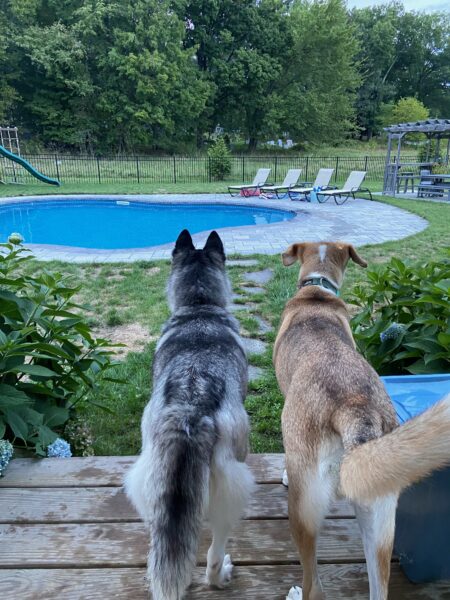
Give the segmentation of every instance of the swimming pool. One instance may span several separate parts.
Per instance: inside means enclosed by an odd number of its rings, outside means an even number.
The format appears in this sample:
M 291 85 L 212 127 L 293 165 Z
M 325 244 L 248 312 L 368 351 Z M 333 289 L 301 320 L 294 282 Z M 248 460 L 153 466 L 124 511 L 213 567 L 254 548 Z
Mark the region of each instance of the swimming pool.
M 50 200 L 31 201 L 0 205 L 0 242 L 4 242 L 10 233 L 18 231 L 23 237 L 26 244 L 43 244 L 98 249 L 138 248 L 155 246 L 175 241 L 181 230 L 187 228 L 192 234 L 207 230 L 248 225 L 263 225 L 290 220 L 295 216 L 295 212 L 252 206 L 235 206 L 224 204 L 194 204 L 174 203 L 168 204 L 137 201 L 122 199 L 71 199 L 58 198 Z

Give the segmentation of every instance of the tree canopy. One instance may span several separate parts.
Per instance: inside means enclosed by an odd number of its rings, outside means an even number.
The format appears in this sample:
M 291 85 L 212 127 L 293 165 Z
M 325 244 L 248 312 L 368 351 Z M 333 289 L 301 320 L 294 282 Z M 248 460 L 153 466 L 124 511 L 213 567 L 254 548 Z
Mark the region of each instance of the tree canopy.
M 149 0 L 0 0 L 0 124 L 16 125 L 41 145 L 93 152 L 162 150 L 177 153 L 202 146 L 219 125 L 233 138 L 246 140 L 250 148 L 268 139 L 288 136 L 298 143 L 337 143 L 349 136 L 371 136 L 379 132 L 386 116 L 401 98 L 414 98 L 424 105 L 431 116 L 446 117 L 450 116 L 450 15 L 406 12 L 398 2 L 349 12 L 343 0 Z

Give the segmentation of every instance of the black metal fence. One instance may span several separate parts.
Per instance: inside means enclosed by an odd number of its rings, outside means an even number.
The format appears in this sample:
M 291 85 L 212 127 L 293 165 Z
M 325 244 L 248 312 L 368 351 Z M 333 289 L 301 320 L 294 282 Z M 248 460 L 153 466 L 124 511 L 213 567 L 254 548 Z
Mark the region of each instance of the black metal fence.
M 22 156 L 39 171 L 64 183 L 152 183 L 157 184 L 208 183 L 214 181 L 211 158 L 205 157 L 159 157 L 143 156 L 99 157 L 84 155 L 35 154 Z M 270 182 L 281 182 L 289 168 L 302 168 L 300 181 L 313 181 L 320 168 L 334 168 L 333 181 L 343 183 L 352 169 L 367 171 L 366 182 L 382 183 L 385 164 L 385 157 L 364 155 L 357 157 L 329 156 L 231 156 L 231 170 L 224 183 L 245 183 L 253 180 L 258 168 L 272 168 L 269 178 Z M 18 182 L 31 183 L 36 180 L 31 175 L 16 164 L 13 173 L 10 165 L 0 160 L 0 177 L 10 181 L 15 176 Z M 415 155 L 402 155 L 402 161 L 417 160 Z

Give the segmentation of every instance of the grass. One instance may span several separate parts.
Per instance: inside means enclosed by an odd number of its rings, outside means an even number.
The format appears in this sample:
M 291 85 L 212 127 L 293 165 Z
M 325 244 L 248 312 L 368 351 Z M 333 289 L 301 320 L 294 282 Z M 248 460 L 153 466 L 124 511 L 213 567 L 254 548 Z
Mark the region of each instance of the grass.
M 168 260 L 128 264 L 82 265 L 52 263 L 44 265 L 65 272 L 83 285 L 79 300 L 89 305 L 88 319 L 97 325 L 137 323 L 147 328 L 152 336 L 157 336 L 169 313 L 165 297 L 165 285 L 170 267 Z M 280 419 L 283 401 L 279 391 L 272 366 L 272 347 L 275 336 L 273 332 L 258 336 L 255 315 L 260 315 L 276 329 L 285 303 L 295 290 L 295 284 L 298 271 L 296 267 L 286 268 L 282 266 L 278 256 L 255 255 L 259 265 L 249 269 L 257 270 L 269 267 L 274 270 L 274 277 L 266 286 L 266 294 L 242 296 L 242 301 L 248 300 L 256 304 L 251 311 L 239 311 L 237 315 L 245 332 L 268 342 L 267 351 L 263 355 L 250 357 L 251 364 L 264 368 L 263 378 L 250 384 L 246 405 L 252 422 L 251 449 L 255 452 L 278 452 L 282 450 Z M 135 454 L 140 448 L 140 419 L 151 390 L 151 366 L 156 342 L 152 341 L 142 352 L 130 353 L 116 370 L 116 375 L 125 380 L 127 384 L 103 383 L 94 400 L 109 407 L 110 413 L 88 405 L 84 409 L 84 413 L 94 432 L 96 454 Z M 366 246 L 358 250 L 371 266 L 389 261 L 392 256 L 417 261 L 439 258 L 448 242 L 448 232 L 450 228 L 450 205 L 419 201 L 384 198 L 379 200 L 405 209 L 428 219 L 429 227 L 419 234 L 398 241 Z M 351 263 L 347 272 L 343 289 L 344 300 L 355 284 L 366 280 L 366 271 Z M 236 292 L 243 281 L 241 274 L 247 270 L 240 267 L 229 267 L 229 273 Z M 33 268 L 44 268 L 39 263 Z

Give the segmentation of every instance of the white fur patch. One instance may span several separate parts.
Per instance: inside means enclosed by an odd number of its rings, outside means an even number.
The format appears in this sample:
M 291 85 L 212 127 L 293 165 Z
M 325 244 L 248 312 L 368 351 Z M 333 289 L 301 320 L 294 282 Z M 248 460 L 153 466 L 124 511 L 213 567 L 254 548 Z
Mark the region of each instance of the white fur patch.
M 327 250 L 327 246 L 324 244 L 320 244 L 319 247 L 319 257 L 321 262 L 323 263 L 325 260 Z
M 289 483 L 287 472 L 286 468 L 283 472 L 282 479 L 282 484 L 286 487 L 288 487 Z
M 288 596 L 287 595 L 286 600 L 302 600 L 303 596 L 301 587 L 295 586 L 290 589 Z

